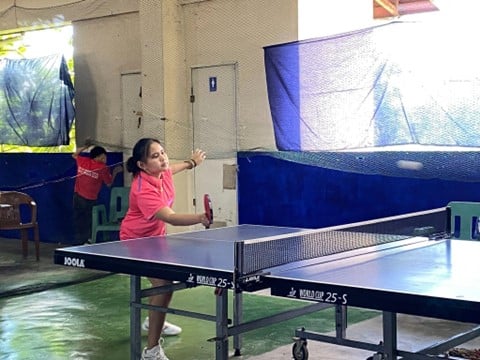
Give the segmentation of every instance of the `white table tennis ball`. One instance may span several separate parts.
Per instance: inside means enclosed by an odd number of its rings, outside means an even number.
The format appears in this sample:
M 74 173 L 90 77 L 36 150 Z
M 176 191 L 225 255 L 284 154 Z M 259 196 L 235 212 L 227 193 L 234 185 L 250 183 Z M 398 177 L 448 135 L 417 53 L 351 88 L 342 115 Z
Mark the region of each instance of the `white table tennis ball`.
M 397 167 L 402 169 L 419 171 L 420 170 L 423 168 L 423 164 L 422 162 L 406 160 L 398 160 L 396 163 Z

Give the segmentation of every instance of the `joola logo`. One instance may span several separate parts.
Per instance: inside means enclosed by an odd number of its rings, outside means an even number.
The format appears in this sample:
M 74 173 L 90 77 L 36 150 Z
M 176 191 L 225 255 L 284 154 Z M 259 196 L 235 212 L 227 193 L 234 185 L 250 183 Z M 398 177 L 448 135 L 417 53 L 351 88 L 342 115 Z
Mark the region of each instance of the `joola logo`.
M 64 260 L 64 265 L 69 266 L 78 267 L 85 268 L 84 259 L 81 259 L 75 258 L 65 257 Z

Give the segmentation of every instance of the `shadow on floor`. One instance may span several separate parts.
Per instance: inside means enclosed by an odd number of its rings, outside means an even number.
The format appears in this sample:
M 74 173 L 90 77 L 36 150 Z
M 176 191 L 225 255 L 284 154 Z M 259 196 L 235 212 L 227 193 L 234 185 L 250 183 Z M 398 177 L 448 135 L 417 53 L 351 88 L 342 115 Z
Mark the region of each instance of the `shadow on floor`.
M 109 273 L 94 270 L 78 269 L 70 267 L 62 267 L 53 263 L 53 254 L 55 249 L 61 247 L 66 246 L 61 244 L 43 243 L 40 244 L 40 260 L 36 262 L 34 252 L 34 243 L 29 241 L 29 255 L 25 260 L 22 256 L 21 249 L 21 241 L 17 239 L 0 238 L 0 271 L 2 275 L 0 278 L 0 298 L 22 295 L 96 279 L 110 275 Z

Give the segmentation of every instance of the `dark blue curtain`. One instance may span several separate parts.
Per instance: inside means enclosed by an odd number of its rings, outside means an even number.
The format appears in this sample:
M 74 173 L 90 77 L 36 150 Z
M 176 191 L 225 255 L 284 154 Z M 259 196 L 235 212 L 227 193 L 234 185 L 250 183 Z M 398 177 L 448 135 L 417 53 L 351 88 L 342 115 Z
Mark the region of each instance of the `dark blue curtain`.
M 69 145 L 69 132 L 75 116 L 74 102 L 74 89 L 65 59 L 62 55 L 53 55 L 39 58 L 14 60 L 5 59 L 0 64 L 0 143 L 12 145 L 43 146 Z
M 76 163 L 70 153 L 0 153 L 0 191 L 19 191 L 29 194 L 36 201 L 38 208 L 38 217 L 41 242 L 47 242 L 69 244 L 74 243 L 73 228 L 73 209 L 72 204 L 74 185 L 76 173 Z M 122 162 L 123 153 L 108 153 L 107 164 L 111 169 Z M 108 204 L 110 197 L 110 188 L 103 185 L 98 198 L 98 204 Z M 0 237 L 18 238 L 18 231 L 1 231 Z M 123 186 L 123 176 L 116 176 L 113 186 Z

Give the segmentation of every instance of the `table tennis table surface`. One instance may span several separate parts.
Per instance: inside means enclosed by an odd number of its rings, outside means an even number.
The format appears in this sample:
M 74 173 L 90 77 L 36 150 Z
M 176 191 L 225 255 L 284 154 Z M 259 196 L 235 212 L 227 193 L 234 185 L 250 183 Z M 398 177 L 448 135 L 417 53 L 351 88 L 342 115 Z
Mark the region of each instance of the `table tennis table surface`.
M 161 236 L 77 246 L 57 249 L 55 253 L 55 260 L 65 254 L 87 257 L 104 257 L 106 261 L 110 260 L 113 272 L 118 270 L 115 265 L 116 260 L 123 260 L 146 264 L 170 265 L 180 267 L 188 267 L 218 271 L 232 272 L 234 264 L 234 247 L 236 243 L 302 232 L 307 229 L 296 228 L 255 225 L 241 225 L 200 231 L 185 232 Z
M 195 285 L 218 286 L 220 280 L 228 288 L 236 288 L 239 275 L 252 278 L 263 287 L 271 289 L 272 295 L 374 309 L 467 322 L 480 323 L 480 273 L 478 269 L 476 256 L 480 253 L 480 242 L 447 239 L 431 240 L 426 237 L 409 237 L 390 243 L 362 248 L 310 259 L 288 262 L 251 274 L 236 274 L 236 243 L 256 243 L 277 238 L 296 237 L 312 233 L 316 230 L 296 228 L 255 225 L 239 225 L 235 226 L 154 237 L 63 248 L 55 250 L 54 260 L 57 264 L 82 267 L 141 276 L 151 276 L 189 282 Z M 268 257 L 273 255 L 266 252 L 263 256 Z

